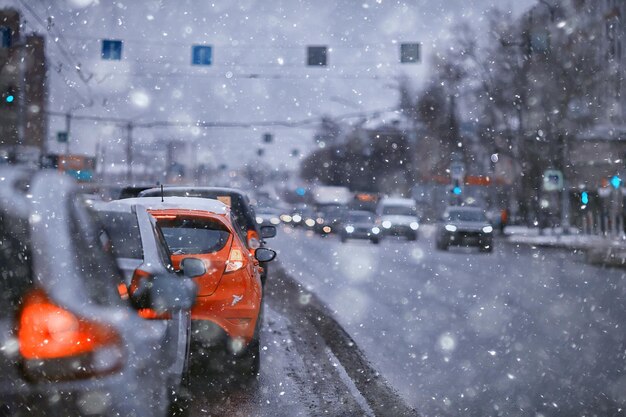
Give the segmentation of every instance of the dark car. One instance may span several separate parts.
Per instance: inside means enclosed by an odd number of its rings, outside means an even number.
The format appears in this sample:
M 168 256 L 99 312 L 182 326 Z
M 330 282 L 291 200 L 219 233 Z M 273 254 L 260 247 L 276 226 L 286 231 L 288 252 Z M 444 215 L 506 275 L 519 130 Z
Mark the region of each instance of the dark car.
M 182 323 L 145 320 L 138 315 L 135 299 L 121 296 L 119 284 L 123 279 L 112 255 L 108 236 L 79 195 L 72 178 L 50 171 L 37 174 L 12 168 L 0 174 L 0 262 L 3 278 L 0 282 L 0 307 L 3 311 L 0 327 L 0 415 L 108 415 L 163 416 L 167 414 L 171 388 L 177 386 L 182 378 L 181 370 L 171 373 L 171 353 L 168 327 Z M 168 274 L 159 274 L 143 290 L 143 306 L 174 315 L 192 305 L 195 295 L 195 287 L 190 280 Z M 176 330 L 186 337 L 186 326 Z
M 324 235 L 340 232 L 341 222 L 347 211 L 347 207 L 343 205 L 330 204 L 328 205 L 324 205 L 318 206 L 318 211 L 314 231 L 319 234 Z
M 255 249 L 264 245 L 264 239 L 274 237 L 277 229 L 273 226 L 268 226 L 258 227 L 256 220 L 256 215 L 250 203 L 248 196 L 242 191 L 230 188 L 210 187 L 171 186 L 173 187 L 155 188 L 145 190 L 139 193 L 139 197 L 158 197 L 162 195 L 165 197 L 172 196 L 205 198 L 218 200 L 230 207 L 236 227 L 240 229 L 245 237 L 245 242 L 249 250 L 254 251 Z M 264 285 L 267 277 L 267 264 L 262 263 L 264 270 L 261 276 Z
M 345 242 L 349 239 L 367 239 L 376 244 L 380 243 L 381 229 L 375 224 L 375 214 L 369 211 L 349 211 L 344 218 L 340 235 L 341 241 Z
M 453 206 L 447 208 L 441 218 L 437 226 L 436 243 L 438 249 L 446 250 L 451 246 L 475 246 L 484 252 L 491 252 L 493 249 L 493 228 L 489 222 L 483 209 L 476 207 L 469 207 Z

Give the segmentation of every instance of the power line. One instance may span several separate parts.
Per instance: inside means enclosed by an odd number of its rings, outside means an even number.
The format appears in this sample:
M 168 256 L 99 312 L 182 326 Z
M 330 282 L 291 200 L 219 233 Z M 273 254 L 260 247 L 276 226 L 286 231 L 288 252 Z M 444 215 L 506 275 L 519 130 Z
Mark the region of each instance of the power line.
M 23 0 L 18 0 L 21 6 L 28 11 L 35 20 L 49 35 L 54 37 L 55 42 L 54 42 L 60 52 L 62 57 L 67 65 L 75 70 L 79 78 L 87 88 L 89 97 L 86 99 L 78 93 L 75 93 L 86 103 L 93 104 L 93 96 L 90 85 L 87 83 L 91 77 L 85 78 L 80 62 L 78 62 L 72 52 L 69 51 L 69 46 L 63 37 L 62 33 L 51 33 L 51 29 L 46 21 L 28 4 Z
M 245 128 L 268 127 L 284 127 L 288 128 L 305 127 L 317 124 L 321 121 L 322 116 L 311 117 L 298 120 L 283 120 L 240 122 L 209 122 L 205 121 L 187 122 L 158 121 L 146 122 L 134 122 L 128 119 L 90 115 L 81 115 L 71 114 L 69 117 L 76 120 L 93 121 L 114 124 L 121 126 L 127 126 L 131 125 L 135 128 L 144 128 L 148 129 L 153 128 L 181 127 L 222 128 Z M 370 111 L 364 111 L 348 113 L 333 117 L 334 120 L 343 120 L 376 116 L 382 113 L 398 110 L 396 106 Z M 47 114 L 54 117 L 68 117 L 68 113 L 48 111 Z

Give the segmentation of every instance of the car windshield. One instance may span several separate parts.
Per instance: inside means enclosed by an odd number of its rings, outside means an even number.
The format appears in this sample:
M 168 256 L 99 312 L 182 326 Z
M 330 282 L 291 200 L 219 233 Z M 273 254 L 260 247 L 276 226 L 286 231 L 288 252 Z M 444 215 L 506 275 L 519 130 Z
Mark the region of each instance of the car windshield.
M 452 221 L 477 222 L 486 222 L 487 220 L 484 212 L 476 210 L 450 210 L 447 216 L 447 220 Z
M 130 212 L 112 211 L 96 211 L 98 218 L 104 227 L 110 239 L 113 253 L 115 257 L 120 258 L 143 259 L 143 249 L 139 227 L 136 215 Z
M 346 220 L 350 222 L 359 223 L 373 223 L 373 217 L 374 217 L 372 213 L 351 212 L 346 216 Z
M 406 206 L 400 205 L 395 206 L 393 205 L 384 205 L 382 212 L 383 215 L 393 215 L 412 216 L 416 216 L 417 212 L 415 207 Z
M 204 254 L 213 253 L 223 249 L 229 239 L 230 234 L 226 227 L 218 221 L 210 219 L 190 218 L 183 218 L 179 217 L 171 220 L 159 220 L 158 224 L 169 248 L 173 255 L 193 254 Z

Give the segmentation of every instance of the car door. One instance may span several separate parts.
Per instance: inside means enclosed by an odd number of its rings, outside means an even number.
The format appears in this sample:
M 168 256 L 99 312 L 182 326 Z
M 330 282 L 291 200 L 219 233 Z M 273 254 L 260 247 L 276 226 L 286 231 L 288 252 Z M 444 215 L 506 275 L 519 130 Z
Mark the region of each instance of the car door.
M 171 314 L 171 319 L 161 320 L 149 320 L 155 326 L 164 326 L 162 349 L 164 350 L 166 363 L 165 368 L 170 376 L 170 384 L 177 385 L 180 381 L 187 365 L 188 350 L 191 322 L 189 310 L 181 310 Z M 143 206 L 136 206 L 135 208 L 140 227 L 140 232 L 142 236 L 144 260 L 151 265 L 147 268 L 152 275 L 163 274 L 176 274 L 171 264 L 169 251 L 162 235 L 157 226 L 156 219 L 150 215 Z

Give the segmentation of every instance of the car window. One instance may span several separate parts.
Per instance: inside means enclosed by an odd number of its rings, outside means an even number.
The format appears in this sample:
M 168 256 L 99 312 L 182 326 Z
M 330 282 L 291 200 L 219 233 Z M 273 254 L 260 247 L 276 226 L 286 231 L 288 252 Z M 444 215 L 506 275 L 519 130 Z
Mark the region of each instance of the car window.
M 186 254 L 200 254 L 216 252 L 224 248 L 230 237 L 230 233 L 224 225 L 217 221 L 209 219 L 189 218 L 179 218 L 174 219 L 160 220 L 159 226 L 170 250 L 173 255 Z
M 462 221 L 475 222 L 486 221 L 486 217 L 484 213 L 480 211 L 468 210 L 451 210 L 448 216 L 448 220 L 453 221 Z
M 351 213 L 349 214 L 348 214 L 346 219 L 347 221 L 358 222 L 366 223 L 369 222 L 373 222 L 373 216 L 369 214 L 365 213 Z
M 83 200 L 79 198 L 73 198 L 70 208 L 70 231 L 74 238 L 72 244 L 83 281 L 91 300 L 102 305 L 115 305 L 123 303 L 117 290 L 117 286 L 122 278 L 122 274 L 117 267 L 114 257 L 114 245 L 103 245 L 101 234 L 103 227 L 94 211 L 88 208 Z
M 383 215 L 397 215 L 414 216 L 418 215 L 415 207 L 412 207 L 400 205 L 394 206 L 396 205 L 384 205 L 382 212 Z
M 115 256 L 120 258 L 143 259 L 143 250 L 138 222 L 135 214 L 130 212 L 108 211 L 104 210 L 102 211 L 97 211 L 97 215 L 100 221 L 103 225 L 111 240 L 112 249 Z

